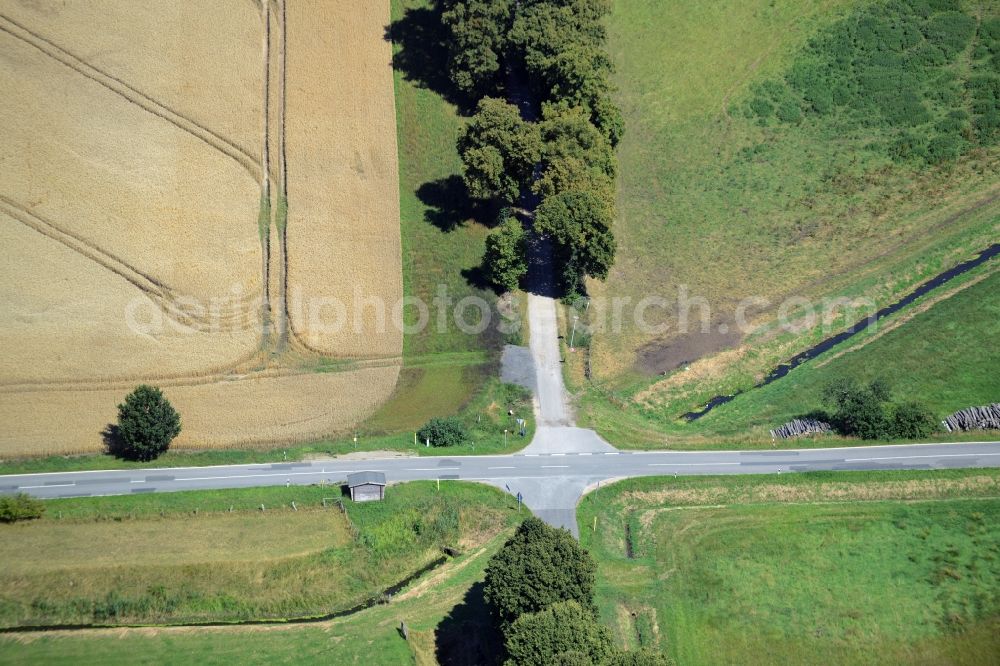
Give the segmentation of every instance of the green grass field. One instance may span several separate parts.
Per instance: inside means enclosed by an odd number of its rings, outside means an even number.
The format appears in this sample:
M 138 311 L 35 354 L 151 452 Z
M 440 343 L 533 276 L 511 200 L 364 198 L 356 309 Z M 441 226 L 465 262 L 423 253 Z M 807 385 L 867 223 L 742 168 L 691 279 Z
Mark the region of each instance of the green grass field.
M 617 445 L 632 448 L 672 446 L 691 447 L 772 446 L 767 430 L 823 407 L 821 392 L 826 383 L 841 377 L 854 377 L 862 381 L 884 376 L 899 399 L 923 401 L 940 420 L 959 409 L 1000 400 L 1000 379 L 995 371 L 1000 361 L 995 341 L 1000 339 L 1000 272 L 987 265 L 971 273 L 952 288 L 961 290 L 934 302 L 932 294 L 893 317 L 792 371 L 789 375 L 763 388 L 752 389 L 694 422 L 683 422 L 677 417 L 712 396 L 711 387 L 722 389 L 721 385 L 708 383 L 709 391 L 666 393 L 643 398 L 641 407 L 613 408 L 604 396 L 586 397 L 584 414 L 591 424 Z M 792 440 L 780 443 L 785 446 L 807 446 L 815 443 Z M 826 445 L 844 445 L 844 440 L 826 440 Z M 973 438 L 991 437 L 984 433 L 966 433 Z
M 512 531 L 516 514 L 509 514 L 508 527 L 499 533 L 469 534 L 475 538 L 462 553 L 397 595 L 390 604 L 375 606 L 351 615 L 323 623 L 203 629 L 191 628 L 123 629 L 0 636 L 0 663 L 79 663 L 83 654 L 90 661 L 112 664 L 139 663 L 175 664 L 290 663 L 313 661 L 340 664 L 368 664 L 375 655 L 380 664 L 434 664 L 450 655 L 461 663 L 474 663 L 497 653 L 498 646 L 481 598 L 481 584 L 486 563 Z M 496 503 L 479 495 L 490 489 L 458 485 L 441 492 L 464 492 L 464 502 L 472 510 L 483 508 L 492 511 Z M 398 630 L 400 621 L 406 622 L 410 632 L 409 642 L 403 639 Z
M 681 664 L 754 663 L 989 663 L 1000 647 L 1000 528 L 1000 472 L 994 470 L 926 472 L 834 473 L 755 478 L 733 477 L 628 480 L 601 490 L 584 499 L 578 517 L 584 543 L 598 561 L 598 603 L 603 621 L 611 626 L 622 645 L 644 644 L 667 651 Z
M 616 234 L 621 246 L 608 283 L 591 285 L 595 296 L 632 298 L 632 304 L 653 293 L 675 301 L 680 287 L 709 301 L 716 316 L 712 324 L 731 323 L 733 304 L 747 296 L 765 296 L 773 305 L 752 318 L 757 331 L 736 354 L 716 354 L 734 342 L 679 334 L 673 309 L 666 320 L 672 325 L 661 338 L 642 334 L 626 320 L 622 333 L 595 333 L 590 347 L 597 395 L 606 392 L 625 402 L 660 379 L 650 375 L 667 371 L 670 390 L 661 401 L 741 388 L 818 337 L 817 328 L 776 336 L 773 324 L 778 304 L 787 296 L 871 298 L 883 306 L 936 272 L 958 263 L 995 240 L 1000 224 L 997 172 L 1000 153 L 996 147 L 979 149 L 939 166 L 889 160 L 881 146 L 898 130 L 847 114 L 820 116 L 807 114 L 795 124 L 746 117 L 744 109 L 759 84 L 786 75 L 797 62 L 808 39 L 869 3 L 846 0 L 818 0 L 790 3 L 728 1 L 720 2 L 614 2 L 610 23 L 610 46 L 617 69 L 615 79 L 628 130 L 619 148 L 621 167 Z M 707 358 L 689 380 L 675 376 L 673 364 Z M 962 78 L 970 69 L 972 50 L 956 57 L 951 73 Z M 983 18 L 996 14 L 995 3 L 970 1 L 964 5 Z M 656 308 L 650 312 L 649 323 L 659 322 Z
M 466 296 L 479 296 L 491 303 L 496 299 L 493 293 L 470 284 L 469 274 L 480 265 L 487 229 L 473 220 L 461 183 L 461 165 L 455 143 L 463 122 L 454 105 L 445 100 L 428 80 L 440 75 L 445 65 L 444 54 L 433 42 L 441 35 L 422 33 L 420 27 L 430 24 L 427 0 L 391 0 L 391 12 L 398 63 L 395 72 L 395 90 L 399 159 L 404 288 L 407 295 L 420 298 L 430 307 L 443 285 L 451 302 L 445 327 L 439 327 L 433 308 L 430 325 L 424 331 L 404 337 L 404 357 L 445 352 L 495 350 L 501 339 L 492 326 L 481 335 L 469 335 L 458 329 L 451 314 L 454 304 Z
M 322 498 L 340 498 L 340 487 L 273 488 L 49 501 L 43 519 L 0 527 L 0 556 L 6 564 L 0 575 L 0 623 L 6 626 L 88 623 L 107 624 L 165 624 L 191 622 L 219 622 L 313 616 L 349 608 L 371 598 L 441 556 L 444 546 L 465 550 L 479 547 L 510 526 L 518 514 L 512 499 L 493 488 L 473 484 L 419 482 L 389 487 L 384 503 L 357 504 L 346 500 L 347 518 L 330 501 L 324 508 Z

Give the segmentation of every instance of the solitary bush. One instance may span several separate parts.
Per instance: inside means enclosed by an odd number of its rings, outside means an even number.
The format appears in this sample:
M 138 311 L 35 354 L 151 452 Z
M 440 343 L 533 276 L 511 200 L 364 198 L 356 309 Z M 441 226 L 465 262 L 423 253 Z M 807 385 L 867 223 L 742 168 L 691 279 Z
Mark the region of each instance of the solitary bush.
M 114 452 L 126 458 L 141 461 L 153 460 L 166 451 L 170 443 L 181 431 L 181 418 L 159 388 L 142 384 L 128 395 L 123 403 L 118 406 L 117 442 Z
M 827 402 L 835 406 L 834 423 L 841 434 L 858 437 L 862 439 L 878 439 L 887 438 L 890 434 L 890 425 L 884 405 L 889 397 L 888 387 L 879 379 L 866 386 L 862 386 L 852 379 L 847 378 L 833 382 L 824 389 L 824 396 Z
M 4 496 L 0 497 L 0 522 L 5 522 L 10 523 L 25 520 L 38 519 L 44 512 L 45 508 L 42 502 L 31 497 L 24 493 L 19 493 L 12 496 Z
M 918 438 L 928 436 L 937 429 L 937 420 L 926 406 L 917 402 L 908 402 L 897 406 L 893 416 L 891 429 L 893 436 L 900 438 Z
M 429 441 L 432 446 L 439 447 L 453 446 L 461 444 L 468 440 L 468 432 L 465 426 L 458 418 L 452 417 L 448 418 L 433 418 L 424 425 L 417 433 L 421 442 Z

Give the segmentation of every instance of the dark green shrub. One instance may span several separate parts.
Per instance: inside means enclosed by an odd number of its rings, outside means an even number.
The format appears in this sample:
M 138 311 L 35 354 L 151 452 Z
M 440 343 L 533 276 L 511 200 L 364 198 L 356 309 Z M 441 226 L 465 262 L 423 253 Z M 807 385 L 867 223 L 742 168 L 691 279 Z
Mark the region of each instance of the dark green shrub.
M 869 440 L 886 438 L 890 436 L 890 423 L 884 403 L 888 401 L 889 395 L 888 389 L 884 382 L 877 380 L 866 386 L 861 386 L 854 379 L 844 378 L 833 382 L 826 386 L 823 393 L 826 401 L 835 408 L 833 416 L 834 425 L 841 434 Z
M 483 265 L 484 270 L 491 283 L 506 291 L 517 289 L 521 278 L 528 271 L 526 241 L 526 237 L 520 221 L 510 215 L 500 226 L 491 232 L 486 238 Z
M 897 406 L 894 412 L 891 426 L 892 436 L 898 438 L 910 439 L 926 437 L 937 430 L 938 424 L 934 416 L 925 405 L 915 402 L 907 402 Z
M 802 119 L 802 111 L 798 104 L 790 100 L 786 100 L 777 108 L 777 117 L 782 121 L 788 123 L 799 123 Z
M 112 452 L 125 458 L 142 461 L 153 460 L 166 451 L 170 443 L 181 431 L 181 418 L 159 388 L 146 385 L 141 385 L 128 395 L 123 403 L 118 405 L 118 422 L 112 446 Z
M 39 500 L 35 499 L 24 493 L 19 493 L 12 496 L 0 496 L 0 522 L 10 523 L 25 520 L 37 519 L 43 515 L 45 508 L 43 503 Z
M 953 135 L 939 135 L 929 141 L 927 147 L 927 160 L 932 163 L 940 163 L 952 160 L 956 158 L 962 153 L 963 143 L 960 138 Z
M 418 432 L 418 437 L 421 442 L 429 441 L 432 446 L 439 447 L 445 447 L 459 445 L 468 440 L 468 431 L 460 419 L 453 417 L 447 418 L 433 418 L 424 425 Z
M 937 46 L 945 53 L 946 57 L 954 56 L 966 48 L 976 31 L 977 23 L 975 18 L 959 11 L 948 11 L 931 16 L 926 23 L 923 31 L 928 41 Z
M 772 104 L 765 97 L 757 96 L 750 101 L 749 106 L 751 112 L 761 118 L 767 118 L 773 113 L 774 109 Z

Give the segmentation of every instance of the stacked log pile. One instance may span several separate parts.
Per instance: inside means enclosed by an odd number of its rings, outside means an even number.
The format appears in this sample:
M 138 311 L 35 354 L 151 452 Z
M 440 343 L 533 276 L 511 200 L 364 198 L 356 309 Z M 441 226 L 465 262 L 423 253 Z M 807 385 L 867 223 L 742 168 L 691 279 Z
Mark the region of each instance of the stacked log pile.
M 979 407 L 972 407 L 956 412 L 944 420 L 942 424 L 948 432 L 974 430 L 1000 429 L 1000 403 L 993 404 Z
M 831 433 L 832 429 L 830 424 L 814 419 L 795 419 L 769 432 L 773 439 L 784 439 L 807 435 Z

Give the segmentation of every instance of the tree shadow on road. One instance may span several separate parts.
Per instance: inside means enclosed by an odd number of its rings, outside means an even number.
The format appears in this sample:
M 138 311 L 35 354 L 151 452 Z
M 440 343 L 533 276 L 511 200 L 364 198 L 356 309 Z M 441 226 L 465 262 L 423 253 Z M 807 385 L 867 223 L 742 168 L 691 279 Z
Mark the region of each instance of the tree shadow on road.
M 479 581 L 468 590 L 461 603 L 455 606 L 435 629 L 436 658 L 442 666 L 491 666 L 501 664 L 504 658 L 503 639 L 483 595 L 484 584 Z

